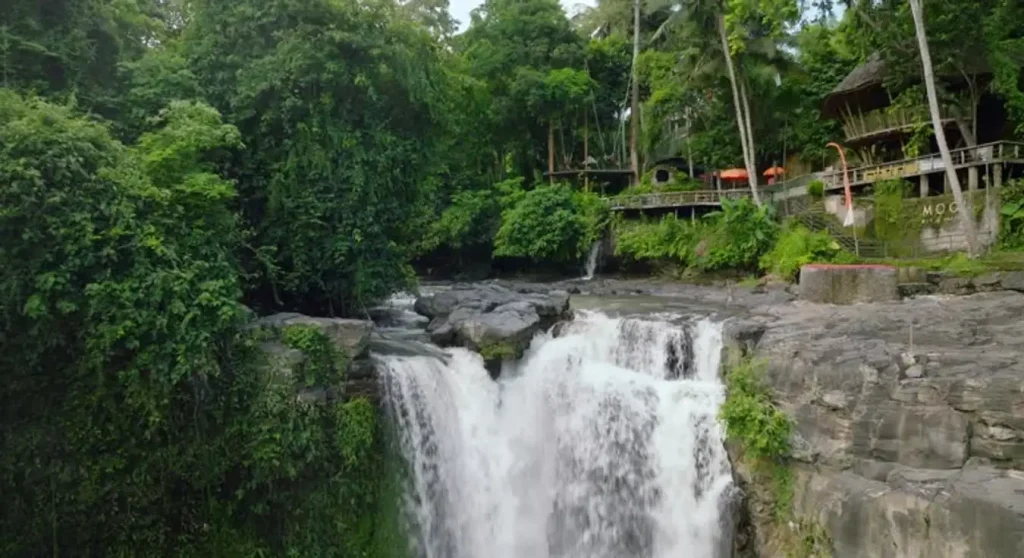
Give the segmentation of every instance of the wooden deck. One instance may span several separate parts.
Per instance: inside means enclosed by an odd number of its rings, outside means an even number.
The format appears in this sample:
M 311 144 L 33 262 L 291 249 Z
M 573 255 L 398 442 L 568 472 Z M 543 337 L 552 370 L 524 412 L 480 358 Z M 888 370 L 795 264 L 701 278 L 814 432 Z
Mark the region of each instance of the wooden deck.
M 632 210 L 665 209 L 706 206 L 721 206 L 721 198 L 736 199 L 750 196 L 749 188 L 723 191 L 707 190 L 696 191 L 655 193 L 642 195 L 609 197 L 605 199 L 613 211 Z M 937 154 L 888 163 L 858 167 L 850 170 L 850 187 L 865 186 L 881 180 L 896 178 L 911 179 L 933 173 L 945 172 L 942 158 Z M 1024 143 L 1000 142 L 970 148 L 951 150 L 954 168 L 986 167 L 990 165 L 1024 165 Z M 781 183 L 761 186 L 764 198 L 774 201 L 806 195 L 806 184 L 817 178 L 824 182 L 826 191 L 843 190 L 842 171 L 830 171 L 795 178 Z

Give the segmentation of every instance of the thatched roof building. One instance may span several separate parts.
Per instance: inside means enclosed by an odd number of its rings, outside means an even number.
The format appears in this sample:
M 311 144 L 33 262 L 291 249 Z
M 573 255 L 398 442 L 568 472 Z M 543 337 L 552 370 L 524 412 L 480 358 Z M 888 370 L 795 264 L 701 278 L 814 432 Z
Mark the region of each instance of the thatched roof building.
M 840 118 L 847 107 L 855 107 L 864 113 L 888 105 L 889 99 L 884 87 L 885 71 L 885 65 L 879 54 L 875 53 L 871 55 L 867 61 L 850 72 L 829 94 L 824 101 L 822 111 L 823 116 L 829 118 Z

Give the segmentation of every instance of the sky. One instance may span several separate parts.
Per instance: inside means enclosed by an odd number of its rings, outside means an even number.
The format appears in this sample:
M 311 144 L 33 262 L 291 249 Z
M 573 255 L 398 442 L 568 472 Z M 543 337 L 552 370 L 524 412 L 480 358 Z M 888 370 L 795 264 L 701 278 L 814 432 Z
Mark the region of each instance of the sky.
M 483 0 L 449 0 L 449 9 L 452 17 L 460 22 L 459 30 L 462 31 L 467 28 L 470 20 L 470 12 L 483 3 Z M 579 5 L 584 6 L 594 6 L 597 0 L 560 0 L 563 7 L 570 16 L 575 12 L 575 7 Z M 842 3 L 838 3 L 834 8 L 834 13 L 838 19 L 841 17 L 844 10 Z M 813 9 L 811 14 L 805 14 L 811 17 L 817 15 Z
M 470 20 L 470 12 L 483 3 L 483 0 L 449 0 L 449 9 L 452 17 L 460 22 L 459 31 L 466 30 Z M 574 13 L 573 7 L 578 4 L 588 5 L 592 6 L 596 4 L 596 0 L 561 0 L 561 4 L 568 14 Z

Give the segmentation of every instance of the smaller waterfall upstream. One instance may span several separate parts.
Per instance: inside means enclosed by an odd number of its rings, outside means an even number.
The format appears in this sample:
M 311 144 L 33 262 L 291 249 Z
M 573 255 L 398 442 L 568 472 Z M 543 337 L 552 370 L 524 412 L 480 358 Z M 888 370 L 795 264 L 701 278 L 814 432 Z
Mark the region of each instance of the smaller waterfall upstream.
M 600 255 L 600 251 L 603 243 L 599 240 L 594 242 L 589 250 L 586 262 L 585 273 L 583 279 L 588 281 L 592 279 L 595 275 Z
M 448 364 L 432 357 L 386 357 L 382 359 L 386 401 L 398 427 L 402 448 L 410 470 L 407 506 L 415 538 L 415 556 L 422 558 L 710 558 L 727 557 L 732 538 L 725 520 L 732 479 L 717 413 L 724 394 L 718 375 L 721 327 L 705 319 L 682 327 L 662 322 L 613 318 L 590 312 L 563 326 L 557 337 L 538 337 L 515 370 L 506 370 L 498 382 L 491 380 L 479 355 L 460 349 L 451 350 Z

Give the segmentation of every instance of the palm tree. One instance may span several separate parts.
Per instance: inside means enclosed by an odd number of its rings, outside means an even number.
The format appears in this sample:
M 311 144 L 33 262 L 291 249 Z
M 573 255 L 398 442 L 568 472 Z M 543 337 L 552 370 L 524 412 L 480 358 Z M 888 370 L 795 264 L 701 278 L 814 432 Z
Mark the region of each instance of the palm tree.
M 672 6 L 672 14 L 652 36 L 652 43 L 670 30 L 692 36 L 691 43 L 711 55 L 717 62 L 718 71 L 724 70 L 729 79 L 737 128 L 744 160 L 744 166 L 748 174 L 752 197 L 758 206 L 762 205 L 758 184 L 756 157 L 757 150 L 753 132 L 753 121 L 750 98 L 751 85 L 770 74 L 772 78 L 778 78 L 786 61 L 777 48 L 776 38 L 770 34 L 759 36 L 746 36 L 741 40 L 743 56 L 737 58 L 726 22 L 727 5 L 721 0 L 667 0 L 667 4 Z M 707 50 L 707 45 L 713 45 L 712 50 Z
M 923 68 L 923 76 L 926 87 L 933 128 L 945 169 L 946 175 L 953 193 L 954 198 L 960 210 L 959 214 L 961 225 L 966 237 L 968 248 L 968 256 L 973 257 L 980 255 L 980 247 L 974 221 L 974 216 L 970 200 L 964 198 L 960 182 L 953 164 L 941 118 L 932 63 L 925 30 L 923 10 L 921 0 L 909 0 L 914 21 L 916 34 Z

